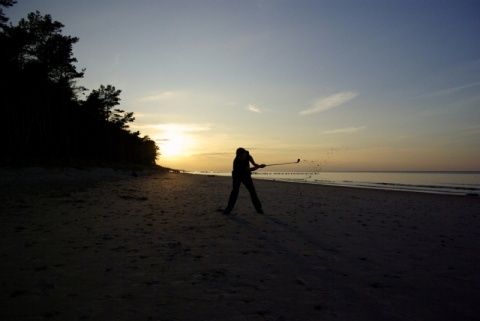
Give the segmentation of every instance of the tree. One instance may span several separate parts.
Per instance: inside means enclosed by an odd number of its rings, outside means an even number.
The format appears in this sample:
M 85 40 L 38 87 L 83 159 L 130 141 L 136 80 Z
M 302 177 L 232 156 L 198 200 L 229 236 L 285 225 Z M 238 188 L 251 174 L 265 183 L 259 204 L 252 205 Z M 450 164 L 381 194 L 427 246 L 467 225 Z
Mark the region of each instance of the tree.
M 2 28 L 5 26 L 9 19 L 4 15 L 3 10 L 1 7 L 10 7 L 17 3 L 17 1 L 13 0 L 0 0 L 0 28 Z
M 88 96 L 84 104 L 84 105 L 98 122 L 109 122 L 116 125 L 122 129 L 128 129 L 129 127 L 128 123 L 134 122 L 133 112 L 125 112 L 124 110 L 113 107 L 120 105 L 120 98 L 121 90 L 117 90 L 114 86 L 110 85 L 104 86 L 102 84 L 98 90 L 93 90 Z
M 2 98 L 4 111 L 10 121 L 11 128 L 7 132 L 10 147 L 15 147 L 24 158 L 28 153 L 33 157 L 63 153 L 74 143 L 69 120 L 71 116 L 72 103 L 75 99 L 75 79 L 83 77 L 83 71 L 78 72 L 74 64 L 77 60 L 73 56 L 73 45 L 77 42 L 78 38 L 61 35 L 63 24 L 53 20 L 50 15 L 43 16 L 37 11 L 28 15 L 27 19 L 21 19 L 17 26 L 4 26 L 2 41 L 5 45 L 6 49 L 2 56 L 2 69 L 5 73 L 1 79 Z
M 84 71 L 78 72 L 74 64 L 78 61 L 73 56 L 73 45 L 79 41 L 78 37 L 63 36 L 61 33 L 64 25 L 57 21 L 53 21 L 50 15 L 42 16 L 39 11 L 29 13 L 27 19 L 21 19 L 17 27 L 11 27 L 10 29 L 24 35 L 25 42 L 22 49 L 19 53 L 19 61 L 26 63 L 33 63 L 37 62 L 45 67 L 51 80 L 57 83 L 83 77 Z
M 38 11 L 28 14 L 27 19 L 21 19 L 17 26 L 5 25 L 8 20 L 0 9 L 0 71 L 0 112 L 6 121 L 0 128 L 0 142 L 4 151 L 0 156 L 0 162 L 15 163 L 19 161 L 30 162 L 35 159 L 41 160 L 56 160 L 83 159 L 104 162 L 123 162 L 147 164 L 154 164 L 158 154 L 158 147 L 147 136 L 140 138 L 140 132 L 130 133 L 128 124 L 135 120 L 133 112 L 126 112 L 119 108 L 121 91 L 111 85 L 103 86 L 91 92 L 83 102 L 77 97 L 87 89 L 76 86 L 76 79 L 83 77 L 84 70 L 78 72 L 74 64 L 77 60 L 73 55 L 73 46 L 79 38 L 61 35 L 63 24 L 52 20 L 50 15 L 42 16 Z M 0 7 L 12 6 L 16 1 L 0 0 Z
M 93 90 L 88 96 L 84 104 L 90 113 L 100 122 L 107 122 L 111 119 L 112 115 L 112 108 L 120 104 L 120 98 L 121 90 L 117 90 L 114 86 L 110 85 L 104 86 L 102 84 L 98 90 Z

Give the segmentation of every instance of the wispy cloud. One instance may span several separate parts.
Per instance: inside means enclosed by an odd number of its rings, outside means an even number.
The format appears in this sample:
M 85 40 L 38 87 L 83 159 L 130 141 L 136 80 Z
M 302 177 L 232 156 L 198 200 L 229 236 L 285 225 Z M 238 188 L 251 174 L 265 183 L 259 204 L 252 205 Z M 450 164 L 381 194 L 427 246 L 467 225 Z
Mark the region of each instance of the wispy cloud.
M 262 110 L 260 108 L 253 104 L 249 104 L 247 107 L 247 111 L 248 110 L 252 112 L 258 113 L 262 113 Z
M 182 91 L 164 91 L 162 92 L 154 92 L 147 95 L 141 98 L 141 101 L 161 101 L 176 98 L 186 93 Z
M 209 131 L 211 126 L 208 124 L 185 124 L 172 123 L 168 124 L 158 124 L 150 125 L 151 128 L 154 128 L 162 131 L 177 132 L 196 132 Z
M 322 112 L 342 105 L 352 100 L 360 94 L 356 92 L 341 92 L 334 95 L 324 98 L 317 99 L 311 108 L 301 111 L 299 115 L 307 115 Z
M 367 129 L 367 127 L 366 126 L 362 126 L 360 127 L 353 127 L 343 128 L 326 131 L 323 132 L 323 134 L 344 134 L 353 133 Z
M 155 134 L 167 132 L 172 133 L 197 133 L 210 131 L 211 127 L 211 124 L 180 124 L 176 123 L 160 124 L 149 123 L 147 124 L 138 124 L 130 126 L 134 129 L 137 129 L 143 132 L 147 132 L 151 135 L 156 135 Z
M 425 96 L 430 97 L 444 96 L 453 94 L 463 90 L 466 89 L 473 87 L 480 86 L 480 82 L 475 82 L 473 83 L 472 83 L 460 86 L 449 88 L 433 92 L 425 95 Z

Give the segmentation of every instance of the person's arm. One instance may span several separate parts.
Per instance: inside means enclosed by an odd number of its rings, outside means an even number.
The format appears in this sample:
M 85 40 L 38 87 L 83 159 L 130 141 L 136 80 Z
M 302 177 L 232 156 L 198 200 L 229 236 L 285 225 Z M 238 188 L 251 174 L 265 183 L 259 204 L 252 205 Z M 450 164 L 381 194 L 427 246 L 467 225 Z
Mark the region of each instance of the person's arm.
M 250 168 L 249 167 L 250 171 L 254 171 L 258 169 L 259 168 L 264 168 L 265 166 L 265 164 L 260 164 L 260 165 L 256 163 L 255 162 L 252 156 L 248 153 L 248 158 L 250 162 L 255 166 Z
M 259 167 L 260 166 L 256 163 L 255 162 L 252 156 L 248 153 L 247 154 L 247 155 L 249 162 L 253 164 L 255 167 Z

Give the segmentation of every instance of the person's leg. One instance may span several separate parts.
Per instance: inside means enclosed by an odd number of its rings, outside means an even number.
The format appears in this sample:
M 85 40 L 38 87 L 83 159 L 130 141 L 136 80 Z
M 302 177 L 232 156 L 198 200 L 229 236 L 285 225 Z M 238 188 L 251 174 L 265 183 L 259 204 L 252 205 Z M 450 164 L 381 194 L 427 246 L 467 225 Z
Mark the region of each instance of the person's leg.
M 258 213 L 263 213 L 262 206 L 260 201 L 257 195 L 253 182 L 252 178 L 249 176 L 248 176 L 244 178 L 242 182 L 248 190 L 250 194 L 251 200 L 254 206 Z
M 232 183 L 232 190 L 230 194 L 228 204 L 224 212 L 226 214 L 230 213 L 232 209 L 233 209 L 237 199 L 239 193 L 239 189 L 241 184 L 241 180 L 239 179 L 233 178 Z

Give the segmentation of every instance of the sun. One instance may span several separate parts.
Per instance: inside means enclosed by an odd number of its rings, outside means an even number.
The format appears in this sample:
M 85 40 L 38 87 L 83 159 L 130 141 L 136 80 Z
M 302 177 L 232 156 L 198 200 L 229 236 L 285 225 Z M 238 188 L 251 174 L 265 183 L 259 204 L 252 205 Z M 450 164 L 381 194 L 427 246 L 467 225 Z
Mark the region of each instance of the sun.
M 178 156 L 181 155 L 185 148 L 185 144 L 186 142 L 185 137 L 178 135 L 174 135 L 176 136 L 169 135 L 169 137 L 164 139 L 163 138 L 163 142 L 160 147 L 160 151 L 162 155 L 163 156 L 167 158 L 173 158 Z
M 189 155 L 193 146 L 193 139 L 187 134 L 179 128 L 173 127 L 169 128 L 161 135 L 161 139 L 159 139 L 159 145 L 161 157 L 164 159 L 177 159 L 184 156 Z

